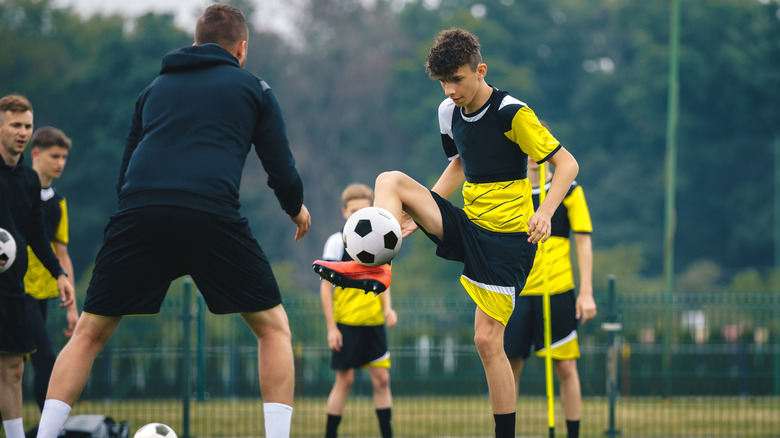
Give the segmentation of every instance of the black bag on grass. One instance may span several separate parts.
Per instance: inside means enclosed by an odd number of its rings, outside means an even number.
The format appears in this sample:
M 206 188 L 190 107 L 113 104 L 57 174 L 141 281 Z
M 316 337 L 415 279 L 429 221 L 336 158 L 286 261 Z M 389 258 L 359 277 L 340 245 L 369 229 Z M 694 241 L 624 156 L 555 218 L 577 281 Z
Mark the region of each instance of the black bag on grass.
M 59 435 L 60 438 L 130 438 L 129 425 L 127 421 L 117 423 L 111 417 L 107 417 L 103 415 L 79 415 L 72 416 L 67 419 L 63 428 Z

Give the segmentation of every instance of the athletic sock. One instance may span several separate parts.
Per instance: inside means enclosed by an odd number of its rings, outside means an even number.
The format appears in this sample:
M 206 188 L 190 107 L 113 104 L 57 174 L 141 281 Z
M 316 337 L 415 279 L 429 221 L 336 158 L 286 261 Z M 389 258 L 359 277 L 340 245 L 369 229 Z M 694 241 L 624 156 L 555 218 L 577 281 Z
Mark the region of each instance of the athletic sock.
M 385 408 L 383 409 L 376 409 L 378 419 L 382 438 L 392 438 L 391 417 L 391 408 Z
M 495 438 L 514 438 L 516 413 L 513 412 L 508 414 L 494 414 L 495 424 Z
M 341 415 L 337 415 L 327 414 L 326 433 L 324 438 L 337 438 L 337 433 L 338 427 L 342 417 Z
M 580 420 L 566 420 L 566 424 L 568 436 L 568 438 L 578 438 L 579 436 Z
M 291 419 L 293 408 L 287 405 L 278 403 L 263 403 L 264 415 L 266 438 L 290 438 L 290 433 Z
M 22 417 L 9 420 L 3 420 L 3 427 L 7 438 L 24 438 L 25 436 Z
M 37 433 L 37 438 L 56 438 L 67 420 L 71 410 L 71 406 L 62 401 L 54 399 L 47 399 L 44 404 Z

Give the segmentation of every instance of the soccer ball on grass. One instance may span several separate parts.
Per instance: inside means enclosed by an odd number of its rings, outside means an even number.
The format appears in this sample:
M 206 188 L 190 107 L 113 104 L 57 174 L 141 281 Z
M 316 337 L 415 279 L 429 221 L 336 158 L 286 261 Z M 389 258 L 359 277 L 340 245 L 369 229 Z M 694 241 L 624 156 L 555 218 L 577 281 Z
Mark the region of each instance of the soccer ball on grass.
M 0 273 L 4 272 L 12 266 L 15 260 L 17 252 L 17 248 L 15 240 L 10 232 L 0 227 Z
M 133 438 L 178 438 L 177 435 L 172 428 L 164 424 L 160 423 L 150 423 L 143 426 L 134 434 Z
M 400 249 L 402 241 L 400 225 L 391 213 L 381 207 L 365 207 L 352 214 L 347 221 L 343 230 L 343 240 L 346 251 L 352 259 L 361 264 L 368 266 L 379 266 L 387 263 L 395 257 Z

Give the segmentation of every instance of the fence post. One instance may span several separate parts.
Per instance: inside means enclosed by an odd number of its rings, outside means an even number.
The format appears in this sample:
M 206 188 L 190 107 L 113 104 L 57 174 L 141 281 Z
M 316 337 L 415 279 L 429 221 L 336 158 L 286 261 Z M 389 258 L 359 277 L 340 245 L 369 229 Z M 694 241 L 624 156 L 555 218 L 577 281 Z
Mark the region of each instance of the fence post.
M 183 332 L 182 377 L 182 429 L 181 434 L 182 438 L 190 438 L 190 421 L 191 369 L 192 352 L 191 351 L 191 325 L 192 315 L 191 310 L 192 306 L 191 299 L 191 293 L 192 279 L 189 277 L 185 277 L 183 285 L 182 322 Z
M 205 320 L 206 312 L 205 301 L 199 293 L 197 296 L 197 310 L 198 308 L 197 317 L 197 401 L 205 401 L 206 397 L 205 384 L 206 369 L 205 350 L 205 329 L 206 325 Z
M 606 370 L 607 377 L 606 381 L 609 404 L 609 429 L 603 433 L 611 437 L 615 437 L 623 432 L 615 429 L 615 412 L 618 387 L 618 360 L 621 350 L 620 346 L 621 340 L 619 333 L 622 329 L 622 324 L 620 321 L 620 317 L 615 310 L 615 276 L 611 274 L 608 277 L 608 292 L 607 311 L 605 322 L 601 324 L 602 329 L 608 332 L 608 344 Z

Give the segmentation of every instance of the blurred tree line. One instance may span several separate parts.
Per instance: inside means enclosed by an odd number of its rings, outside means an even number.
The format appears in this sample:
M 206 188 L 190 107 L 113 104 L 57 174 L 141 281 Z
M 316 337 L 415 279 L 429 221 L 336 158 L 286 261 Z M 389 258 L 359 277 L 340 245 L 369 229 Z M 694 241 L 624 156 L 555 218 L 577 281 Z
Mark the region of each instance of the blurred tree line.
M 294 38 L 251 25 L 247 69 L 267 80 L 281 102 L 293 150 L 306 185 L 306 203 L 314 218 L 311 232 L 302 242 L 293 243 L 294 227 L 265 186 L 266 177 L 256 158 L 249 156 L 242 189 L 242 210 L 275 266 L 283 291 L 314 294 L 318 282 L 309 264 L 320 255 L 326 237 L 342 227 L 339 193 L 350 181 L 371 184 L 382 170 L 401 169 L 430 187 L 447 163 L 440 146 L 436 109 L 445 95 L 423 70 L 424 57 L 438 32 L 457 25 L 477 34 L 482 44 L 489 82 L 527 103 L 580 162 L 579 182 L 584 186 L 594 222 L 595 289 L 605 288 L 607 274 L 617 274 L 623 292 L 661 291 L 664 202 L 664 172 L 670 3 L 620 0 L 303 0 L 293 3 L 297 9 Z M 777 0 L 682 0 L 675 272 L 678 290 L 775 291 L 779 289 L 773 250 L 774 142 L 780 141 L 780 5 Z M 75 141 L 66 171 L 56 185 L 68 198 L 71 222 L 71 251 L 82 293 L 105 226 L 116 204 L 115 180 L 135 97 L 159 71 L 162 55 L 192 43 L 190 32 L 175 25 L 172 15 L 151 13 L 133 19 L 116 15 L 82 17 L 70 8 L 56 7 L 51 0 L 1 0 L 0 5 L 0 94 L 24 93 L 34 104 L 36 127 L 51 125 L 61 128 Z M 460 266 L 435 258 L 432 244 L 418 232 L 406 241 L 395 266 L 395 294 L 458 294 Z M 251 0 L 234 1 L 254 24 L 256 8 Z

